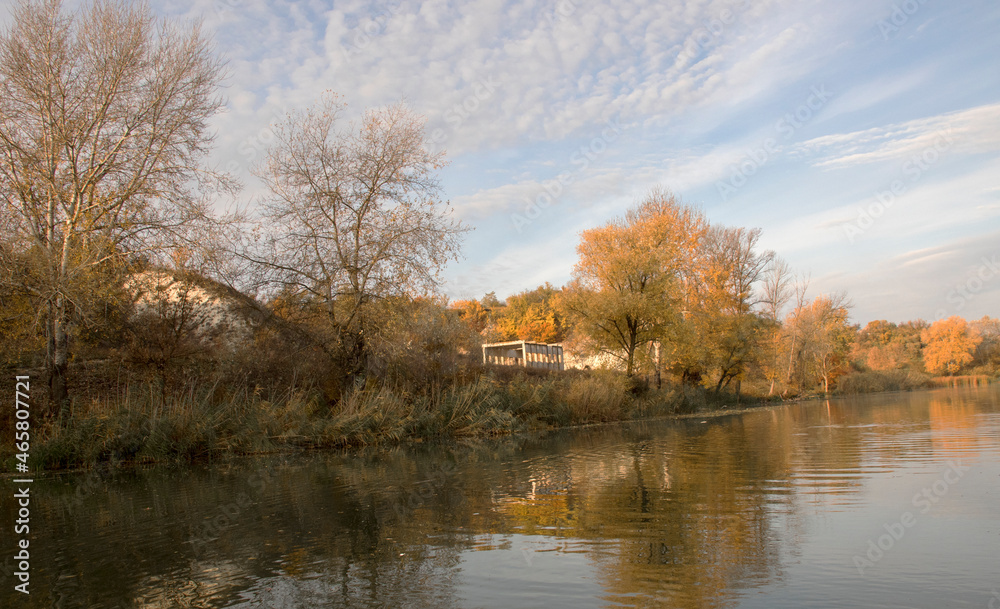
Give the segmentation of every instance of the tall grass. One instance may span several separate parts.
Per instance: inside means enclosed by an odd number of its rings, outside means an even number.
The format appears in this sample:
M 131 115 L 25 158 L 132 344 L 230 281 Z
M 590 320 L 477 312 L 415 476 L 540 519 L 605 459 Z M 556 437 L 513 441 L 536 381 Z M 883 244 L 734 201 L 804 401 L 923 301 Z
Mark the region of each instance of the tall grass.
M 277 410 L 272 402 L 250 392 L 220 400 L 214 398 L 215 386 L 165 396 L 152 384 L 144 386 L 129 385 L 116 395 L 75 404 L 69 416 L 43 427 L 32 451 L 37 465 L 46 469 L 83 466 L 100 462 L 136 462 L 188 461 L 208 458 L 221 452 L 248 453 L 274 449 L 271 437 L 277 426 L 287 427 L 289 423 L 280 411 L 300 413 L 307 412 L 300 395 L 290 395 L 281 400 L 282 408 Z
M 664 415 L 705 407 L 704 391 L 687 388 L 651 391 L 620 373 L 605 371 L 572 371 L 553 373 L 488 369 L 471 378 L 420 392 L 409 386 L 373 383 L 350 392 L 331 405 L 320 390 L 289 389 L 284 391 L 266 391 L 257 386 L 189 385 L 183 390 L 165 394 L 156 384 L 132 381 L 117 393 L 75 402 L 68 416 L 41 428 L 33 448 L 34 467 L 45 469 L 82 467 L 104 462 L 118 463 L 187 462 L 212 459 L 224 455 L 257 453 L 297 448 L 342 447 L 442 437 L 498 436 L 526 430 Z
M 967 374 L 969 375 L 945 376 L 935 377 L 929 380 L 936 386 L 965 387 L 976 387 L 989 384 L 998 380 L 994 376 L 986 374 Z
M 835 392 L 841 394 L 855 394 L 891 391 L 906 391 L 928 387 L 932 385 L 930 377 L 926 375 L 910 370 L 891 370 L 889 371 L 876 371 L 854 372 L 838 379 L 836 385 Z

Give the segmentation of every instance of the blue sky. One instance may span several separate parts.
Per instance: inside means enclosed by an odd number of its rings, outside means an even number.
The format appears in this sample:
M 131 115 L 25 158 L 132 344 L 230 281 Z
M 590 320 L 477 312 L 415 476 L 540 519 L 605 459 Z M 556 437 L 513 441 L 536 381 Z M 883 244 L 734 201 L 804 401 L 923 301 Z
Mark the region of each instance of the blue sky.
M 428 134 L 451 161 L 440 177 L 457 216 L 473 228 L 465 240 L 463 260 L 446 268 L 444 291 L 453 298 L 476 298 L 493 289 L 502 297 L 549 281 L 558 286 L 570 279 L 580 231 L 619 215 L 652 187 L 660 184 L 704 211 L 713 223 L 761 227 L 763 243 L 811 278 L 810 295 L 846 290 L 853 303 L 852 320 L 1000 316 L 1000 35 L 1000 5 L 994 1 L 894 0 L 702 0 L 696 1 L 560 0 L 553 2 L 508 2 L 504 0 L 268 3 L 256 0 L 202 0 L 153 4 L 160 14 L 202 20 L 230 64 L 229 111 L 217 118 L 216 162 L 230 165 L 247 181 L 247 198 L 260 189 L 247 172 L 269 139 L 268 125 L 288 109 L 309 106 L 325 90 L 337 91 L 354 112 L 403 99 L 427 118 Z

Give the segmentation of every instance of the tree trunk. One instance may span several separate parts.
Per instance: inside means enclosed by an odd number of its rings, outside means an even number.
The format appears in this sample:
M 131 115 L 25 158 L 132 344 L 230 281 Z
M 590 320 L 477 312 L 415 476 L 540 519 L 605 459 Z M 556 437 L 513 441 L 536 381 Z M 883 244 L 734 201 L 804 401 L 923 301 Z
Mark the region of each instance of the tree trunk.
M 796 337 L 793 332 L 790 348 L 789 361 L 786 382 L 790 384 L 792 379 L 793 367 L 795 348 Z
M 52 410 L 62 418 L 68 409 L 69 397 L 67 386 L 68 358 L 69 345 L 67 329 L 67 317 L 66 304 L 62 296 L 58 296 L 54 304 L 50 305 L 49 309 L 50 317 L 48 327 L 48 347 L 46 367 L 47 367 L 51 406 Z
M 661 372 L 662 360 L 661 355 L 660 344 L 658 340 L 655 345 L 655 372 L 656 388 L 661 389 Z

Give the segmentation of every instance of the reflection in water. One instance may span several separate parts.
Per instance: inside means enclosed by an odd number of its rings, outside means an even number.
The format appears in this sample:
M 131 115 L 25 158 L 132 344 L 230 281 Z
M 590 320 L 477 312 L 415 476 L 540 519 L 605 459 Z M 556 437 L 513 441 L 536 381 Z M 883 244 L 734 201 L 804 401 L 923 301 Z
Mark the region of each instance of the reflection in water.
M 994 387 L 876 396 L 791 405 L 718 418 L 636 423 L 478 445 L 429 446 L 349 455 L 313 454 L 262 459 L 180 471 L 155 469 L 123 473 L 56 476 L 34 483 L 32 595 L 24 599 L 7 584 L 0 592 L 0 607 L 554 607 L 986 606 L 1000 580 L 994 570 L 1000 542 L 996 489 L 1000 472 L 1000 391 Z M 858 573 L 852 560 L 905 511 L 915 513 L 916 523 L 866 574 Z M 910 499 L 957 459 L 970 468 L 960 481 L 923 513 Z M 7 495 L 0 499 L 0 517 L 11 523 L 15 506 Z

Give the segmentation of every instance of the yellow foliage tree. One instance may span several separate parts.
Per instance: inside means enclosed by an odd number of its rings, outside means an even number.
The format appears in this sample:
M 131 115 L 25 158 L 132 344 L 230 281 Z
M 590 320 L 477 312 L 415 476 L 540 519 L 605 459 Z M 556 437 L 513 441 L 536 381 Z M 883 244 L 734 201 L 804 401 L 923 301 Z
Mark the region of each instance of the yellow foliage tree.
M 704 239 L 697 269 L 699 280 L 690 318 L 697 328 L 701 352 L 707 356 L 706 362 L 717 372 L 716 392 L 736 379 L 738 384 L 750 362 L 759 357 L 760 338 L 763 332 L 763 320 L 753 309 L 758 304 L 755 286 L 774 257 L 773 251 L 758 252 L 757 245 L 761 232 L 757 229 L 712 227 Z
M 855 331 L 848 323 L 850 304 L 842 293 L 831 296 L 819 296 L 811 304 L 798 306 L 789 316 L 785 326 L 798 337 L 798 346 L 792 351 L 797 361 L 796 367 L 804 387 L 821 381 L 824 392 L 828 393 L 832 382 L 847 370 L 848 356 Z
M 628 376 L 634 372 L 637 357 L 651 341 L 663 340 L 680 321 L 682 304 L 681 293 L 685 269 L 696 254 L 708 224 L 701 213 L 678 203 L 672 194 L 662 190 L 654 190 L 638 205 L 619 218 L 601 227 L 584 231 L 577 249 L 580 258 L 574 270 L 574 280 L 564 291 L 562 303 L 581 332 L 593 341 L 599 350 L 621 360 Z
M 482 333 L 487 326 L 490 320 L 488 310 L 482 306 L 480 302 L 475 300 L 457 300 L 450 304 L 451 309 L 458 311 L 460 319 L 466 323 L 477 333 Z
M 964 366 L 972 362 L 974 352 L 982 340 L 981 336 L 962 318 L 957 316 L 953 316 L 946 319 L 936 321 L 930 327 L 922 332 L 921 339 L 925 343 L 924 354 L 925 365 L 928 371 L 935 374 L 948 375 L 954 375 Z
M 876 320 L 870 322 L 862 329 L 854 346 L 853 357 L 857 363 L 872 370 L 881 371 L 896 370 L 908 368 L 919 368 L 921 343 L 920 338 L 921 331 L 929 326 L 920 322 L 912 322 L 898 325 L 884 320 Z
M 555 304 L 560 294 L 560 290 L 547 283 L 532 290 L 528 290 L 508 297 L 502 314 L 497 321 L 497 328 L 506 340 L 527 340 L 546 343 L 559 343 L 566 337 L 567 323 Z

